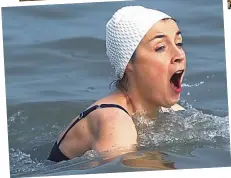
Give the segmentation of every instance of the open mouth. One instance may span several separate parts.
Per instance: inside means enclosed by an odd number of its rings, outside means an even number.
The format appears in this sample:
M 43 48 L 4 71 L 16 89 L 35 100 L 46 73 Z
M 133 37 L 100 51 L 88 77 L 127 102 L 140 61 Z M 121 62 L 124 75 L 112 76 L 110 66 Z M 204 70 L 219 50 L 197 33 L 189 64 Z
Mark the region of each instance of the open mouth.
M 182 76 L 184 72 L 184 70 L 178 70 L 178 71 L 174 73 L 170 79 L 170 82 L 172 89 L 178 93 L 180 93 L 182 89 L 181 84 L 182 80 Z

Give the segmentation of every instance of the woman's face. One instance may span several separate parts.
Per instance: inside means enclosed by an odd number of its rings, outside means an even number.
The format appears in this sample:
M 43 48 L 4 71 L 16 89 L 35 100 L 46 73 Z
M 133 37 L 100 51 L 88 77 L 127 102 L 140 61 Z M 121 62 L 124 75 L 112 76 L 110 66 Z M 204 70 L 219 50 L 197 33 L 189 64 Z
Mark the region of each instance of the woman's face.
M 186 58 L 185 53 L 182 47 L 182 37 L 178 27 L 175 21 L 171 19 L 162 20 L 155 24 L 149 31 L 145 36 L 137 48 L 136 53 L 135 60 L 129 64 L 132 70 L 132 77 L 138 92 L 145 101 L 153 105 L 153 104 L 157 106 L 169 107 L 176 103 L 179 99 L 181 90 L 181 85 L 184 73 L 186 66 Z

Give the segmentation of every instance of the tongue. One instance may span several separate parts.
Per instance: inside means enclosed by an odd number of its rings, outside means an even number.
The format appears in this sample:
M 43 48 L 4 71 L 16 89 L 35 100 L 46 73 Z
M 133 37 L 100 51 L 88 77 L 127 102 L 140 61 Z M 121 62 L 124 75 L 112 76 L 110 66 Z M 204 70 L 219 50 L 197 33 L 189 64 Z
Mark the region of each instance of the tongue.
M 180 93 L 182 90 L 181 84 L 179 80 L 178 83 L 178 87 L 176 86 L 171 82 L 170 85 L 173 90 L 177 93 Z

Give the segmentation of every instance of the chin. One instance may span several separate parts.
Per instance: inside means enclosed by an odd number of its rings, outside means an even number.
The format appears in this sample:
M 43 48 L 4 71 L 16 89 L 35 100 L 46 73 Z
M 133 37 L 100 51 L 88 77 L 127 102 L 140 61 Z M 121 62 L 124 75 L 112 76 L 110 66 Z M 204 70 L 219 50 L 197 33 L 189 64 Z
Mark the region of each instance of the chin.
M 178 98 L 170 100 L 166 100 L 168 101 L 162 105 L 162 107 L 169 108 L 176 104 L 177 104 L 178 100 L 179 102 L 180 97 L 178 97 Z
M 172 104 L 165 104 L 160 107 L 170 108 L 176 103 Z

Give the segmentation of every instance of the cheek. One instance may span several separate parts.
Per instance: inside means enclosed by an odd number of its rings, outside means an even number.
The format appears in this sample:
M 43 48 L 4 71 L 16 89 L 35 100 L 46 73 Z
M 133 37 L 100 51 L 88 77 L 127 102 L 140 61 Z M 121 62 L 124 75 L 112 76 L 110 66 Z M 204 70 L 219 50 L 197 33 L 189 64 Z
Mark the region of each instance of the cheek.
M 158 85 L 160 84 L 163 84 L 167 76 L 168 69 L 165 67 L 167 66 L 159 63 L 152 64 L 154 63 L 150 63 L 144 66 L 140 67 L 140 72 L 139 78 L 143 85 L 151 85 L 148 87 L 161 87 L 161 89 L 163 85 Z M 159 84 L 157 85 L 155 84 Z
M 166 57 L 167 59 L 166 55 L 162 56 L 157 56 L 150 52 L 142 52 L 144 53 L 139 53 L 139 61 L 137 61 L 136 66 L 136 74 L 140 81 L 142 83 L 146 85 L 153 84 L 153 82 L 159 82 L 163 83 L 164 77 L 165 79 L 168 74 L 168 67 L 169 65 L 165 62 L 167 62 Z M 140 60 L 141 59 L 143 60 Z
M 153 68 L 149 70 L 150 72 L 150 76 L 154 77 L 152 78 L 158 81 L 161 80 L 166 77 L 168 73 L 168 69 L 166 64 L 161 63 L 157 63 L 157 62 L 155 63 Z

